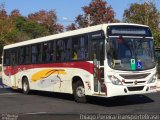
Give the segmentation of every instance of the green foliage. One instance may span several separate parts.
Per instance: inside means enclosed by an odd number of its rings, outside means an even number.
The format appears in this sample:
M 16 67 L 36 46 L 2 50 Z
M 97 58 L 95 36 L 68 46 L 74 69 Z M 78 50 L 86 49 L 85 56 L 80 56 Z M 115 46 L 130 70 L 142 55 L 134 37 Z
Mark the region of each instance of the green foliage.
M 21 29 L 22 31 L 28 34 L 31 38 L 35 38 L 44 36 L 49 34 L 46 28 L 43 26 L 35 22 L 29 21 L 27 22 L 25 22 L 25 23 Z
M 149 1 L 151 2 L 145 2 L 142 4 L 137 3 L 131 4 L 129 8 L 125 10 L 123 16 L 123 20 L 124 22 L 135 23 L 147 25 L 151 28 L 155 41 L 157 47 L 159 46 L 160 48 L 160 29 L 158 27 L 160 19 L 160 11 L 158 11 L 158 10 L 153 2 Z
M 4 44 L 5 45 L 14 43 L 30 39 L 32 39 L 44 36 L 61 32 L 63 32 L 63 25 L 57 23 L 57 17 L 55 11 L 51 10 L 52 11 L 46 11 L 42 10 L 38 12 L 28 15 L 28 17 L 25 17 L 21 15 L 19 10 L 14 10 L 8 15 L 5 9 L 5 8 L 4 4 L 1 4 L 0 7 L 0 55 L 1 55 Z
M 160 47 L 160 30 L 157 30 L 153 32 L 153 34 L 155 41 L 155 45 L 156 47 Z
M 26 22 L 27 22 L 26 18 L 25 18 L 21 16 L 17 17 L 13 19 L 13 23 L 14 23 L 16 28 L 20 31 L 23 31 L 23 27 Z
M 34 22 L 35 22 L 47 28 L 48 32 L 51 34 L 55 34 L 61 32 L 63 32 L 63 26 L 59 24 L 57 24 L 57 19 L 56 12 L 53 10 L 48 11 L 42 10 L 39 11 L 28 15 L 28 20 Z
M 6 12 L 4 4 L 1 4 L 0 7 L 0 55 L 1 57 L 2 50 L 4 45 L 10 44 L 18 42 L 36 38 L 41 37 L 52 34 L 63 32 L 63 25 L 57 23 L 57 17 L 55 11 L 51 10 L 52 11 L 46 11 L 42 10 L 38 12 L 31 14 L 26 17 L 25 17 L 21 15 L 19 10 L 14 10 L 9 14 Z

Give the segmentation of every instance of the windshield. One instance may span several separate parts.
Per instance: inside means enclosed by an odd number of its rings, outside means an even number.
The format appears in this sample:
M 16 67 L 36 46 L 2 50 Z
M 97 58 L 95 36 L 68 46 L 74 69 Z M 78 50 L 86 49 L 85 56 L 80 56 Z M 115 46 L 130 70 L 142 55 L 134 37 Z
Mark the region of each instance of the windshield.
M 139 70 L 144 70 L 149 69 L 155 67 L 154 51 L 153 46 L 153 39 L 145 38 L 131 38 L 115 37 L 111 37 L 113 38 L 109 38 L 109 44 L 110 48 L 108 52 L 108 62 L 110 67 L 114 69 L 123 70 L 134 70 L 132 71 Z

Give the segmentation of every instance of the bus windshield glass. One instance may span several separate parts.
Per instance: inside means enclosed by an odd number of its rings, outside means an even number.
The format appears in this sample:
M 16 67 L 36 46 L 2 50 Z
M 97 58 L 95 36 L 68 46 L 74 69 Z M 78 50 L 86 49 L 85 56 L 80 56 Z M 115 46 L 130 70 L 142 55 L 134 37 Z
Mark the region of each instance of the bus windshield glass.
M 109 37 L 109 44 L 110 48 L 108 52 L 108 62 L 110 67 L 114 69 L 121 70 L 130 70 L 137 71 L 150 69 L 154 67 L 155 67 L 156 63 L 155 65 L 154 52 L 153 39 L 149 38 L 133 38 L 113 37 Z

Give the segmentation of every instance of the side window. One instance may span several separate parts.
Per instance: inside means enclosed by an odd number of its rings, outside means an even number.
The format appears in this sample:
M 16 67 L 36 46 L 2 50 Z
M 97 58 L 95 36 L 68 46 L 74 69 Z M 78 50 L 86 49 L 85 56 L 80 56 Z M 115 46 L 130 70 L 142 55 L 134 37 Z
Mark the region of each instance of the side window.
M 9 66 L 10 64 L 10 51 L 8 50 L 4 50 L 3 62 L 4 66 Z
M 10 64 L 13 66 L 17 65 L 17 50 L 19 49 L 16 48 L 14 48 L 10 50 Z
M 83 36 L 81 37 L 80 38 L 80 46 L 79 55 L 78 55 L 80 59 L 84 60 L 87 59 L 88 59 L 88 40 L 87 36 Z
M 79 42 L 78 37 L 74 37 L 72 40 L 72 60 L 78 60 L 78 54 L 79 46 Z
M 29 64 L 30 62 L 30 47 L 28 46 L 26 46 L 24 50 L 25 56 L 25 61 L 24 59 L 25 64 Z
M 72 50 L 72 60 L 84 60 L 88 59 L 88 40 L 87 36 L 86 36 L 82 35 L 84 36 L 75 37 L 73 38 L 72 45 L 73 49 Z
M 51 62 L 55 60 L 54 57 L 55 59 L 54 55 L 55 57 L 54 44 L 53 42 L 45 42 L 47 43 L 43 43 L 42 46 L 42 61 L 45 62 Z
M 62 53 L 61 57 L 61 61 L 70 61 L 72 58 L 72 42 L 70 38 L 67 38 L 62 40 L 62 43 L 61 50 L 62 48 L 61 55 Z
M 67 48 L 65 40 L 58 40 L 56 43 L 56 59 L 58 62 L 61 61 L 66 61 L 66 46 Z
M 60 44 L 59 45 L 61 54 L 60 59 L 60 61 L 66 61 L 66 45 L 64 40 L 60 40 Z
M 72 59 L 72 39 L 71 38 L 67 38 L 69 39 L 65 40 L 66 48 L 65 52 L 66 50 L 66 56 L 65 57 L 67 61 L 71 61 Z
M 19 49 L 19 53 L 18 51 L 19 56 L 18 61 L 19 64 L 29 64 L 30 62 L 30 56 L 29 52 L 30 54 L 29 50 L 30 52 L 29 46 L 25 46 L 20 48 Z
M 31 62 L 34 63 L 40 63 L 41 61 L 41 44 L 35 44 L 37 45 L 32 45 L 31 48 L 31 54 L 32 58 L 31 56 Z
M 23 64 L 25 60 L 25 55 L 24 51 L 25 53 L 24 47 L 20 47 L 22 48 L 19 48 L 19 62 L 17 63 L 22 64 Z
M 56 42 L 54 40 L 52 43 L 53 49 L 51 53 L 52 57 L 53 60 L 51 61 L 56 61 Z
M 58 40 L 57 42 L 56 40 L 56 61 L 59 62 L 61 61 L 62 53 L 62 40 Z
M 62 62 L 67 61 L 73 60 L 72 59 L 72 39 L 70 38 L 64 38 L 66 39 L 58 40 L 56 43 L 56 60 L 58 61 L 62 61 L 60 62 L 64 61 Z

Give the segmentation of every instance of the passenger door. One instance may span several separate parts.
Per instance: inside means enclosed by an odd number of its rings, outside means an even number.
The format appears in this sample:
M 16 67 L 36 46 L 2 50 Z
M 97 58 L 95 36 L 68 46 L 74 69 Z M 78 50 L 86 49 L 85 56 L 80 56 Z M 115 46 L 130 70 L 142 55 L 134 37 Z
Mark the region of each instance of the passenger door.
M 94 88 L 94 93 L 97 94 L 104 94 L 105 87 L 104 86 L 104 39 L 100 38 L 102 39 L 95 39 L 91 40 L 91 47 L 92 45 L 91 50 L 92 56 L 91 56 L 93 61 L 94 67 L 94 83 L 93 81 L 94 85 L 93 84 Z

